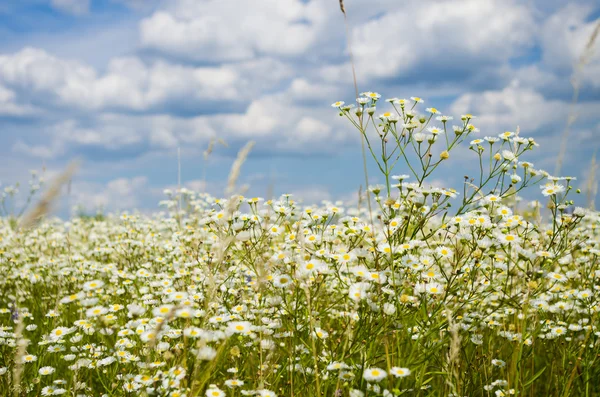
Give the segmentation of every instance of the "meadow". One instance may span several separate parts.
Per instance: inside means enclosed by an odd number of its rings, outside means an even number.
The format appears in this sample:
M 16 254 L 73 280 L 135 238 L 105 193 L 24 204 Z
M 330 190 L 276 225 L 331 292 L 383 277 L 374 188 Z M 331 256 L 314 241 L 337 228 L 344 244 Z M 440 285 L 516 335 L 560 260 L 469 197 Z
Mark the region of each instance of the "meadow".
M 573 198 L 580 193 L 575 178 L 552 176 L 526 160 L 532 150 L 544 150 L 517 130 L 479 133 L 475 115 L 444 115 L 418 98 L 385 100 L 375 92 L 364 92 L 351 106 L 339 101 L 331 106 L 363 140 L 366 161 L 376 163 L 385 184 L 370 186 L 355 203 L 325 202 L 304 206 L 288 194 L 277 198 L 245 197 L 234 187 L 247 150 L 241 152 L 233 167 L 228 194 L 223 199 L 181 188 L 165 192 L 164 211 L 153 215 L 129 213 L 100 216 L 76 216 L 66 221 L 44 215 L 45 210 L 33 210 L 34 217 L 2 217 L 0 230 L 0 394 L 18 396 L 271 396 L 600 396 L 599 336 L 600 284 L 600 213 L 574 205 Z M 454 155 L 471 155 L 478 171 L 466 178 L 459 190 L 429 185 L 433 171 L 450 163 Z M 539 199 L 527 203 L 519 195 L 527 189 Z M 15 190 L 5 190 L 1 205 L 7 206 Z M 37 191 L 40 180 L 34 178 L 31 191 Z

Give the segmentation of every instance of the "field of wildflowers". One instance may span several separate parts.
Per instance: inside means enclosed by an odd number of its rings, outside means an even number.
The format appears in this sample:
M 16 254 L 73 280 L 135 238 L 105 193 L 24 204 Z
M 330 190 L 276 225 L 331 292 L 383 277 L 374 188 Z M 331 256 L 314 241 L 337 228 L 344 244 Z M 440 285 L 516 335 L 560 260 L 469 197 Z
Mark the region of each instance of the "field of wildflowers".
M 385 179 L 385 186 L 371 186 L 355 206 L 324 201 L 320 206 L 301 206 L 288 194 L 272 200 L 233 195 L 222 200 L 183 189 L 167 191 L 166 212 L 155 216 L 126 214 L 102 217 L 74 217 L 67 221 L 48 218 L 26 228 L 15 218 L 2 218 L 0 227 L 0 394 L 18 396 L 271 396 L 600 396 L 599 336 L 600 286 L 600 213 L 574 206 L 570 196 L 577 194 L 574 179 L 554 177 L 525 160 L 529 151 L 537 149 L 537 142 L 514 131 L 483 137 L 472 114 L 452 118 L 422 104 L 420 98 L 382 100 L 377 93 L 365 92 L 352 107 L 336 101 L 332 107 L 357 130 Z M 461 191 L 428 185 L 431 173 L 455 154 L 472 155 L 480 173 L 467 178 Z M 526 204 L 516 198 L 527 187 L 538 191 L 539 200 Z

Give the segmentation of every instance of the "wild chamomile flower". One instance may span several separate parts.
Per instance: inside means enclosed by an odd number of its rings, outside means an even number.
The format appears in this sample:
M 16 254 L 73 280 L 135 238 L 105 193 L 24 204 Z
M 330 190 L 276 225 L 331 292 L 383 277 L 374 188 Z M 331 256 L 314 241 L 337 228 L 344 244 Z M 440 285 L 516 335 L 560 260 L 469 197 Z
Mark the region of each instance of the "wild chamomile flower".
M 561 282 L 565 282 L 569 279 L 564 275 L 556 272 L 549 272 L 547 276 L 549 279 L 553 281 L 563 283 Z
M 565 189 L 563 185 L 551 184 L 547 184 L 549 185 L 543 186 L 541 187 L 542 191 L 543 196 L 552 196 L 560 193 L 564 191 Z
M 56 328 L 50 332 L 50 339 L 54 341 L 62 339 L 65 336 L 72 332 L 77 328 L 70 329 L 72 328 L 62 327 L 58 327 Z
M 225 392 L 224 392 L 214 385 L 210 385 L 212 386 L 208 388 L 205 393 L 206 397 L 224 397 L 226 396 Z
M 29 363 L 34 362 L 37 360 L 37 356 L 29 354 L 25 354 L 27 355 L 22 356 L 21 361 L 24 363 Z
M 335 108 L 340 108 L 346 103 L 343 101 L 338 101 L 334 103 L 331 106 Z
M 317 338 L 322 339 L 326 339 L 329 335 L 329 333 L 322 329 L 317 327 L 318 328 L 315 328 L 314 334 Z
M 44 366 L 39 369 L 39 374 L 43 376 L 48 375 L 50 375 L 55 372 L 55 368 L 50 366 Z
M 244 383 L 242 380 L 236 379 L 229 379 L 224 382 L 224 383 L 227 387 L 231 388 L 240 387 L 244 385 Z
M 100 280 L 94 280 L 92 281 L 86 282 L 83 287 L 84 290 L 86 291 L 90 291 L 98 289 L 103 287 L 104 286 L 104 282 Z
M 228 323 L 227 328 L 228 333 L 233 334 L 247 334 L 251 332 L 252 330 L 252 325 L 250 322 L 244 321 L 233 321 Z
M 435 135 L 443 134 L 444 132 L 444 130 L 440 128 L 435 126 L 430 126 L 432 127 L 428 127 L 427 130 L 428 131 L 432 134 Z
M 277 397 L 276 393 L 272 391 L 266 389 L 262 389 L 257 391 L 257 395 L 261 397 Z
M 390 374 L 391 374 L 394 376 L 399 378 L 408 376 L 412 373 L 411 372 L 408 368 L 396 367 L 392 367 L 390 370 Z
M 364 379 L 368 382 L 378 382 L 386 378 L 387 374 L 385 370 L 375 367 L 371 367 L 373 368 L 368 368 L 364 370 L 363 375 L 363 379 Z
M 381 95 L 375 92 L 364 92 L 360 94 L 360 95 L 371 99 L 375 101 L 382 97 L 381 96 Z
M 521 242 L 521 238 L 517 235 L 511 233 L 507 233 L 505 234 L 500 234 L 499 236 L 499 240 L 500 240 L 502 244 L 518 244 Z
M 60 388 L 52 386 L 45 386 L 41 391 L 42 396 L 59 395 L 65 394 L 67 390 L 63 388 Z

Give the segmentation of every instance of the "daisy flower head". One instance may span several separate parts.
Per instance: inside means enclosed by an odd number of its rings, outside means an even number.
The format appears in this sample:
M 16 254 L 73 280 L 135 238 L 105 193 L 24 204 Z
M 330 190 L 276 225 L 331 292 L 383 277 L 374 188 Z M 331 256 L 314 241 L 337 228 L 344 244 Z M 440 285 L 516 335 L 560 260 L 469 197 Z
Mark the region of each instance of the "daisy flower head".
M 205 392 L 206 397 L 225 397 L 226 394 L 224 392 L 214 385 L 212 385 L 206 390 L 206 394 Z
M 56 395 L 61 395 L 65 393 L 67 389 L 52 387 L 54 386 L 47 386 L 42 389 L 41 393 L 43 396 Z
M 265 389 L 261 389 L 263 390 L 258 390 L 258 394 L 257 395 L 261 397 L 277 397 L 276 393 L 272 391 Z
M 103 287 L 105 283 L 99 280 L 94 280 L 92 281 L 86 282 L 83 287 L 84 290 L 86 291 L 90 291 L 98 289 Z
M 500 234 L 499 238 L 502 244 L 518 244 L 522 241 L 520 237 L 516 235 L 511 233 L 506 233 L 508 234 Z
M 377 101 L 380 97 L 381 99 L 381 95 L 375 92 L 364 92 L 360 94 L 361 96 L 366 97 L 374 101 Z
M 543 195 L 547 197 L 555 195 L 564 191 L 565 189 L 563 185 L 553 184 L 549 184 L 545 186 L 541 186 L 542 192 Z
M 50 335 L 50 339 L 54 341 L 59 340 L 65 336 L 72 332 L 72 329 L 65 327 L 58 327 L 51 331 Z
M 363 378 L 368 382 L 378 382 L 386 378 L 387 377 L 387 373 L 383 369 L 375 367 L 371 367 L 373 368 L 366 368 L 363 374 Z
M 492 365 L 496 366 L 501 368 L 505 366 L 507 364 L 502 360 L 496 359 L 492 359 L 491 364 L 492 362 Z
M 314 332 L 314 334 L 317 338 L 322 339 L 326 339 L 329 335 L 330 334 L 326 331 L 318 327 L 317 327 Z
M 347 364 L 340 362 L 333 362 L 327 366 L 327 369 L 328 371 L 339 370 L 349 369 L 350 368 Z
M 552 272 L 548 273 L 547 277 L 551 280 L 562 283 L 562 282 L 566 282 L 568 279 L 565 275 L 555 272 Z
M 551 327 L 551 335 L 555 337 L 561 336 L 565 334 L 566 332 L 567 331 L 565 327 L 561 326 Z
M 227 324 L 227 333 L 230 334 L 249 334 L 252 330 L 252 325 L 250 322 L 246 321 L 232 321 Z
M 490 194 L 484 198 L 484 201 L 491 204 L 497 202 L 498 202 L 502 199 L 498 196 L 493 194 Z
M 22 357 L 22 362 L 25 363 L 29 363 L 34 362 L 37 360 L 37 356 L 29 354 L 27 354 Z
M 428 131 L 432 134 L 435 135 L 443 134 L 444 132 L 444 130 L 436 126 L 430 126 L 432 127 L 428 127 L 427 130 Z
M 49 375 L 55 372 L 55 368 L 50 366 L 44 366 L 39 369 L 39 374 L 43 376 L 48 375 Z
M 368 292 L 371 287 L 370 283 L 364 282 L 357 282 L 359 283 L 352 284 L 349 289 L 349 295 L 350 299 L 351 299 L 358 302 L 359 301 L 366 298 L 368 296 Z
M 340 108 L 346 103 L 343 101 L 338 101 L 334 103 L 331 106 L 335 108 Z
M 422 98 L 418 97 L 410 97 L 410 99 L 417 103 L 422 103 L 425 101 Z
M 477 132 L 481 131 L 475 126 L 471 124 L 470 124 L 466 126 L 466 128 L 469 133 L 473 132 Z
M 276 287 L 280 288 L 284 288 L 290 285 L 293 279 L 289 276 L 284 274 L 285 275 L 277 275 L 273 277 L 273 285 Z
M 436 283 L 429 283 L 425 286 L 427 293 L 434 295 L 442 294 L 444 291 L 444 287 L 442 284 Z
M 393 376 L 398 377 L 405 377 L 410 375 L 412 373 L 411 372 L 408 368 L 396 367 L 392 367 L 390 370 L 390 372 Z
M 236 387 L 240 387 L 244 385 L 244 383 L 242 380 L 236 379 L 229 379 L 224 382 L 227 387 L 232 388 Z
M 511 161 L 515 160 L 516 156 L 515 155 L 512 151 L 507 150 L 503 150 L 502 152 L 502 156 L 505 160 L 510 161 Z
M 453 251 L 449 248 L 445 246 L 441 246 L 436 248 L 436 253 L 441 256 L 445 258 L 448 258 L 452 256 L 453 255 Z
M 386 112 L 382 114 L 378 117 L 383 121 L 386 122 L 394 123 L 399 121 L 399 118 L 397 114 L 390 112 Z

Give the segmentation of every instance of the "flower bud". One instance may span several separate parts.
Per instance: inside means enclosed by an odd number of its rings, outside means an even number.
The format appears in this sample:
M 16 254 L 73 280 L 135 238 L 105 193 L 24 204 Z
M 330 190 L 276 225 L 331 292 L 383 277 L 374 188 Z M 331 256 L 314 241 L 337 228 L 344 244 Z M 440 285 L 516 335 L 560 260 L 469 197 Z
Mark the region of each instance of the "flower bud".
M 444 152 L 440 153 L 440 159 L 443 160 L 447 160 L 449 157 L 449 152 L 447 151 L 442 151 Z

